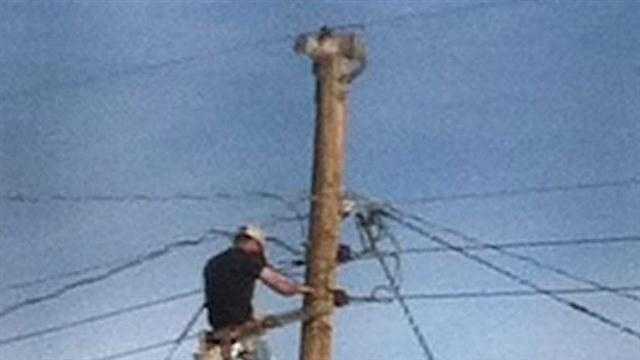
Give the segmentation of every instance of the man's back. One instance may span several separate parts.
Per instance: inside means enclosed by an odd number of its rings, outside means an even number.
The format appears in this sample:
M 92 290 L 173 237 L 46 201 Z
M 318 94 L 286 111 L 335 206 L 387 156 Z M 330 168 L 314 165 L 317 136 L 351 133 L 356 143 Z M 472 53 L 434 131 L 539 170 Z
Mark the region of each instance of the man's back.
M 210 324 L 215 330 L 228 326 L 241 324 L 252 319 L 253 315 L 253 309 L 251 303 L 255 287 L 255 282 L 265 265 L 265 261 L 253 256 L 238 248 L 231 248 L 210 259 L 204 269 L 205 291 Z

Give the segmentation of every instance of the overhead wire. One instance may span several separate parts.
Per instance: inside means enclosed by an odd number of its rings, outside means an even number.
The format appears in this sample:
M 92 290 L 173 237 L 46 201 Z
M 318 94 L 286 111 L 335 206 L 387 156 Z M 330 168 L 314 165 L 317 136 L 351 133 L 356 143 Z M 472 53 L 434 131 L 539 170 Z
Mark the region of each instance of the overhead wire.
M 103 313 L 91 316 L 85 318 L 56 325 L 37 330 L 15 335 L 0 339 L 0 347 L 34 338 L 38 338 L 47 335 L 60 332 L 78 327 L 84 325 L 102 321 L 112 318 L 140 311 L 154 307 L 179 301 L 185 299 L 194 297 L 202 294 L 202 289 L 196 289 L 175 294 L 165 297 L 117 309 Z
M 89 360 L 113 360 L 125 358 L 159 349 L 165 348 L 173 345 L 180 339 L 177 336 L 176 338 L 165 340 L 123 351 L 104 356 L 92 358 Z M 198 339 L 198 334 L 196 333 L 194 334 L 189 334 L 182 339 L 182 342 L 190 340 Z
M 361 236 L 365 236 L 368 240 L 369 246 L 373 253 L 378 255 L 377 259 L 389 284 L 388 289 L 392 293 L 394 298 L 400 306 L 406 319 L 420 346 L 424 355 L 427 360 L 434 360 L 435 358 L 431 349 L 410 308 L 402 296 L 400 290 L 400 286 L 391 269 L 386 262 L 385 258 L 378 253 L 378 241 L 381 235 L 382 228 L 378 227 L 375 235 L 372 227 L 378 223 L 369 222 L 377 219 L 365 218 L 362 214 L 358 214 L 357 221 Z
M 293 218 L 298 220 L 300 227 L 300 235 L 301 239 L 305 237 L 306 231 L 305 226 L 305 222 L 307 218 L 302 212 L 298 210 L 297 205 L 297 201 L 293 201 L 280 194 L 264 191 L 256 191 L 255 194 L 264 198 L 268 199 L 272 199 L 277 201 L 281 203 L 290 211 L 295 215 Z
M 70 195 L 58 194 L 39 196 L 12 191 L 0 196 L 0 201 L 32 204 L 55 201 L 80 203 L 101 202 L 129 203 L 172 202 L 217 202 L 227 200 L 232 200 L 252 198 L 260 198 L 280 201 L 297 215 L 283 218 L 293 221 L 307 220 L 308 215 L 300 212 L 292 207 L 299 200 L 308 200 L 310 197 L 301 197 L 294 200 L 288 199 L 286 195 L 269 191 L 250 190 L 238 193 L 224 192 L 216 192 L 208 194 L 197 194 L 181 193 L 170 195 L 157 195 L 140 193 L 127 195 L 121 194 L 114 194 Z M 493 191 L 435 195 L 431 196 L 392 200 L 393 204 L 411 205 L 468 200 L 477 200 L 513 197 L 527 195 L 538 195 L 551 193 L 610 188 L 640 186 L 640 179 L 631 176 L 631 178 L 596 182 L 583 182 L 574 184 L 541 186 L 537 187 L 526 187 Z
M 137 267 L 169 254 L 178 249 L 198 246 L 210 240 L 210 236 L 223 237 L 229 237 L 233 236 L 234 232 L 226 230 L 211 228 L 196 238 L 182 239 L 165 245 L 160 248 L 137 256 L 113 267 L 102 273 L 85 277 L 62 286 L 45 294 L 28 298 L 6 306 L 0 310 L 0 319 L 14 312 L 26 307 L 31 306 L 55 299 L 65 294 L 70 291 L 105 280 L 124 271 Z M 295 255 L 300 255 L 301 251 L 294 248 L 276 237 L 270 236 L 266 240 L 279 246 Z
M 0 200 L 35 203 L 45 201 L 65 201 L 80 202 L 103 201 L 129 202 L 144 201 L 158 201 L 163 202 L 176 200 L 199 201 L 214 201 L 214 199 L 233 199 L 242 196 L 257 196 L 285 201 L 284 196 L 273 192 L 247 191 L 241 195 L 223 192 L 207 195 L 179 194 L 168 196 L 154 196 L 142 194 L 128 195 L 101 195 L 79 196 L 54 195 L 46 197 L 39 197 L 16 194 L 0 196 Z M 547 193 L 559 191 L 565 191 L 636 185 L 640 183 L 636 178 L 625 180 L 594 183 L 583 183 L 579 184 L 505 190 L 493 192 L 480 192 L 461 194 L 444 195 L 414 200 L 400 201 L 408 204 L 447 201 L 453 201 L 467 199 L 477 199 L 514 196 L 536 193 Z M 29 287 L 54 280 L 78 276 L 119 264 L 121 261 L 114 261 L 65 272 L 31 280 L 14 283 L 4 286 L 1 290 L 12 290 Z M 299 213 L 295 208 L 296 216 L 276 217 L 262 225 L 271 225 L 284 222 L 301 222 L 307 219 L 308 215 Z M 485 248 L 529 247 L 527 243 L 515 244 L 490 244 L 486 246 L 478 246 L 478 250 Z M 274 238 L 272 242 L 291 253 L 300 253 L 300 250 Z M 445 248 L 435 249 L 406 249 L 406 253 L 449 251 Z M 584 239 L 584 241 L 567 241 L 567 245 L 575 243 L 577 245 L 593 243 L 600 243 L 599 239 Z M 635 238 L 619 237 L 601 243 L 635 241 Z M 530 247 L 544 246 L 557 246 L 550 241 L 548 242 L 530 243 Z M 465 249 L 475 250 L 474 246 L 469 246 Z M 293 202 L 289 200 L 287 205 L 291 207 Z
M 61 332 L 85 325 L 94 323 L 163 305 L 202 295 L 202 288 L 175 294 L 165 297 L 109 311 L 81 319 L 11 336 L 4 338 L 0 338 L 0 347 L 23 341 Z M 455 291 L 451 292 L 415 293 L 401 293 L 402 298 L 408 301 L 433 300 L 453 300 L 503 298 L 538 297 L 544 295 L 536 291 L 528 290 L 514 289 L 510 290 Z M 370 295 L 349 295 L 350 303 L 392 303 L 395 298 L 372 294 Z M 548 288 L 548 292 L 561 295 L 580 294 L 601 294 L 602 290 L 594 288 Z M 619 291 L 640 291 L 640 285 L 616 286 Z
M 401 296 L 406 300 L 433 299 L 479 298 L 489 297 L 525 296 L 545 295 L 546 293 L 561 294 L 601 293 L 602 289 L 592 288 L 581 288 L 573 289 L 546 289 L 542 292 L 536 291 L 512 290 L 487 292 L 470 292 L 431 294 L 405 294 Z M 138 310 L 166 302 L 176 301 L 183 297 L 194 296 L 201 290 L 193 290 L 187 293 L 178 294 L 168 298 L 123 309 L 123 311 L 116 311 L 88 318 L 59 326 L 49 328 L 39 331 L 3 339 L 0 340 L 0 345 L 11 343 L 63 330 L 84 324 L 119 315 L 120 314 Z M 577 239 L 568 241 L 580 244 L 588 243 L 606 243 L 608 239 Z M 615 289 L 619 291 L 637 291 L 640 287 L 636 286 L 616 287 Z M 635 241 L 635 237 L 621 237 L 609 239 L 613 242 L 624 241 Z M 427 251 L 442 251 L 438 248 L 444 248 L 450 251 L 454 251 L 450 248 L 444 247 L 427 248 Z M 482 244 L 481 246 L 471 246 L 465 248 L 470 250 L 477 249 L 488 248 Z M 550 243 L 542 240 L 538 245 L 543 246 Z M 357 301 L 356 297 L 351 299 Z M 513 246 L 518 246 L 518 244 L 513 244 Z M 381 299 L 385 301 L 389 299 Z
M 554 240 L 545 240 L 493 243 L 461 246 L 466 250 L 480 251 L 500 249 L 552 247 L 573 246 L 640 242 L 640 235 L 623 235 L 619 236 L 590 237 Z M 48 275 L 38 278 L 7 284 L 0 289 L 4 291 L 22 289 L 53 281 L 84 275 L 131 261 L 131 256 L 116 260 L 59 273 Z M 405 248 L 401 250 L 391 251 L 380 250 L 385 257 L 394 257 L 398 255 L 446 252 L 451 252 L 449 248 L 439 246 L 419 248 Z M 268 240 L 278 247 L 293 255 L 303 255 L 302 250 L 276 237 L 269 237 Z M 283 216 L 261 224 L 270 225 L 287 222 L 295 222 L 307 218 L 298 216 Z M 373 258 L 372 254 L 364 252 L 356 255 L 352 261 L 358 261 Z M 288 261 L 302 267 L 305 263 L 298 260 Z
M 228 235 L 227 232 L 214 229 L 210 229 L 202 235 L 196 238 L 190 239 L 183 239 L 166 245 L 159 249 L 151 251 L 136 257 L 131 260 L 113 267 L 102 273 L 85 277 L 75 281 L 71 282 L 45 294 L 27 298 L 4 307 L 0 311 L 0 319 L 21 309 L 55 299 L 73 290 L 102 281 L 127 270 L 140 266 L 148 262 L 166 255 L 179 248 L 197 246 L 208 240 L 210 235 Z
M 568 185 L 554 185 L 534 187 L 527 187 L 515 189 L 507 189 L 495 191 L 479 192 L 472 192 L 459 194 L 439 195 L 394 201 L 392 203 L 409 205 L 468 200 L 477 200 L 501 198 L 513 197 L 525 195 L 539 195 L 553 193 L 595 189 L 622 187 L 631 187 L 640 185 L 640 179 L 634 177 L 626 179 L 596 182 L 585 182 Z
M 33 96 L 45 90 L 79 87 L 107 80 L 114 80 L 143 74 L 147 74 L 173 67 L 188 65 L 201 60 L 210 60 L 218 57 L 262 47 L 282 44 L 293 41 L 298 35 L 293 33 L 280 36 L 260 39 L 255 41 L 247 41 L 230 46 L 224 49 L 215 51 L 211 50 L 198 54 L 185 55 L 150 64 L 138 64 L 122 69 L 110 70 L 98 75 L 91 75 L 79 80 L 65 81 L 54 83 L 42 83 L 30 88 L 5 92 L 0 95 L 0 103 L 14 98 Z M 447 8 L 435 11 L 416 12 L 391 16 L 385 16 L 356 23 L 339 24 L 331 27 L 338 30 L 349 29 L 364 30 L 368 27 L 391 25 L 409 19 L 434 19 L 460 15 L 480 10 L 485 10 L 505 6 L 519 5 L 525 3 L 518 1 L 496 1 L 478 3 Z
M 242 197 L 258 197 L 286 202 L 289 208 L 295 201 L 286 199 L 284 195 L 272 192 L 246 191 L 238 194 L 234 194 L 227 192 L 221 192 L 207 195 L 180 194 L 168 196 L 154 196 L 141 194 L 129 195 L 106 195 L 74 196 L 54 195 L 46 197 L 37 197 L 18 194 L 8 195 L 0 197 L 3 200 L 34 203 L 51 200 L 80 202 L 101 201 L 133 202 L 138 201 L 171 201 L 176 200 L 199 201 L 212 201 L 216 199 L 236 199 Z M 522 195 L 542 192 L 546 193 L 558 191 L 565 191 L 625 186 L 640 184 L 635 178 L 615 181 L 552 186 L 546 187 L 503 190 L 495 192 L 482 192 L 436 196 L 419 200 L 407 201 L 406 203 L 446 201 L 452 201 L 471 198 L 478 199 Z M 116 265 L 119 261 L 96 265 L 80 269 L 26 281 L 9 284 L 1 289 L 10 290 L 28 287 L 53 280 L 77 276 Z M 296 215 L 276 217 L 262 225 L 271 225 L 286 222 L 303 222 L 309 217 L 295 209 Z M 478 251 L 482 248 L 507 247 L 530 247 L 526 242 L 521 244 L 490 244 L 486 246 L 478 245 Z M 300 253 L 300 250 L 274 238 L 272 242 L 293 254 Z M 584 239 L 584 241 L 568 241 L 567 245 L 574 243 L 581 244 L 597 243 L 601 240 L 593 239 Z M 556 246 L 550 242 L 541 242 L 537 243 L 530 243 L 531 247 L 544 246 Z M 634 241 L 635 239 L 621 237 L 617 239 L 613 239 L 609 242 L 619 242 Z M 448 251 L 445 247 L 440 249 L 425 249 L 424 252 Z M 421 250 L 406 249 L 406 253 L 423 252 Z M 472 245 L 465 249 L 474 249 Z
M 524 290 L 519 289 L 515 290 L 499 290 L 467 291 L 432 293 L 403 293 L 402 298 L 407 301 L 430 300 L 459 300 L 480 299 L 503 298 L 538 297 L 544 295 L 539 292 L 532 290 Z M 603 290 L 595 288 L 548 288 L 544 290 L 559 295 L 599 294 L 603 294 Z M 350 296 L 349 298 L 352 303 L 391 303 L 395 298 L 391 296 L 381 296 L 373 293 L 369 295 L 359 296 Z M 615 288 L 622 291 L 640 291 L 640 285 L 636 286 L 621 286 Z
M 406 212 L 402 212 L 402 214 L 424 225 L 431 227 L 460 238 L 467 242 L 493 250 L 505 256 L 525 262 L 537 268 L 549 271 L 560 276 L 583 284 L 592 286 L 603 291 L 611 293 L 612 295 L 628 299 L 636 302 L 640 302 L 640 296 L 619 291 L 592 279 L 579 275 L 574 274 L 564 269 L 543 262 L 531 256 L 518 253 L 509 250 L 502 247 L 490 244 L 456 230 L 449 227 L 443 226 L 415 214 L 410 214 Z
M 579 238 L 551 240 L 543 240 L 525 241 L 481 244 L 473 245 L 466 245 L 460 246 L 466 250 L 481 251 L 490 250 L 496 248 L 506 249 L 515 248 L 529 248 L 552 247 L 567 247 L 597 245 L 606 245 L 624 243 L 640 243 L 640 235 L 625 235 L 621 236 L 614 236 Z M 398 254 L 415 254 L 445 252 L 451 252 L 451 249 L 441 246 L 431 246 L 433 247 L 413 248 L 405 248 Z M 382 251 L 383 255 L 388 252 Z
M 234 192 L 219 191 L 210 193 L 186 193 L 182 192 L 168 195 L 142 193 L 126 194 L 105 194 L 71 195 L 62 193 L 47 195 L 26 194 L 18 191 L 10 191 L 0 196 L 0 201 L 9 202 L 34 204 L 38 203 L 51 202 L 87 203 L 98 202 L 123 203 L 158 203 L 181 202 L 213 202 L 254 199 L 260 199 L 275 200 L 283 202 L 290 201 L 285 194 L 269 191 L 247 190 L 246 191 Z
M 251 323 L 251 327 L 241 330 L 240 337 L 247 336 L 266 330 L 276 329 L 290 324 L 295 322 L 306 321 L 313 318 L 327 313 L 326 312 L 314 313 L 309 312 L 303 309 L 295 309 L 268 316 L 260 323 Z M 199 334 L 191 334 L 184 331 L 178 337 L 135 348 L 101 357 L 93 358 L 90 360 L 112 360 L 124 358 L 158 349 L 175 345 L 176 342 L 196 339 Z M 211 335 L 215 336 L 223 336 L 224 329 L 215 332 Z
M 610 318 L 585 306 L 556 294 L 549 291 L 535 282 L 521 276 L 478 255 L 463 249 L 409 221 L 406 220 L 395 214 L 385 211 L 383 216 L 435 243 L 447 247 L 466 258 L 503 276 L 518 284 L 528 288 L 556 302 L 566 306 L 599 322 L 622 333 L 633 337 L 637 340 L 640 340 L 640 332 L 616 320 Z
M 120 265 L 130 260 L 123 260 L 121 259 L 92 265 L 68 271 L 50 274 L 28 280 L 11 283 L 0 288 L 1 291 L 15 290 L 33 287 L 42 284 L 58 280 L 61 280 L 88 274 L 100 270 Z
M 150 255 L 146 253 L 133 256 L 129 256 L 102 263 L 68 271 L 52 274 L 28 280 L 11 283 L 3 286 L 0 290 L 14 290 L 27 288 L 53 281 L 76 277 L 89 274 L 99 270 L 115 268 L 136 262 L 140 259 Z M 163 245 L 161 249 L 151 251 L 154 259 L 167 254 L 171 251 L 178 248 L 202 245 L 205 241 L 197 241 L 187 239 L 186 241 L 181 240 Z M 304 251 L 275 236 L 267 236 L 267 241 L 291 255 L 300 256 Z M 215 229 L 210 229 L 219 235 L 227 237 L 233 236 L 234 232 L 229 230 Z M 282 219 L 278 221 L 275 220 L 270 223 L 275 224 L 289 221 L 289 219 Z M 158 255 L 157 252 L 163 252 Z
M 101 358 L 105 360 L 108 359 L 114 359 L 117 357 L 108 357 L 106 358 Z M 390 21 L 391 21 L 391 19 L 387 20 Z M 190 336 L 193 337 L 193 336 L 194 335 Z M 451 250 L 450 248 L 449 250 Z M 154 346 L 153 344 L 152 346 Z M 394 19 L 394 21 L 395 21 L 395 20 Z M 157 344 L 156 343 L 156 345 L 157 345 Z M 168 345 L 167 344 L 167 346 L 168 346 Z M 148 348 L 148 347 L 147 346 L 147 348 Z M 122 354 L 122 353 L 121 352 L 121 354 Z
M 462 247 L 466 250 L 484 250 L 488 249 L 495 250 L 498 248 L 536 247 L 543 246 L 554 246 L 577 245 L 603 243 L 629 242 L 638 240 L 637 236 L 622 236 L 624 237 L 598 238 L 577 239 L 554 241 L 539 241 L 527 243 L 488 244 L 469 245 Z M 420 249 L 405 249 L 400 253 L 427 252 L 454 251 L 445 246 Z M 286 242 L 281 242 L 276 238 L 271 238 L 270 240 L 280 245 L 283 245 L 290 253 L 299 254 L 299 250 L 289 246 Z M 620 292 L 628 290 L 624 287 L 618 288 L 600 286 L 600 291 L 611 291 Z M 386 254 L 383 251 L 383 255 L 396 255 L 398 251 L 392 253 Z M 20 287 L 29 284 L 14 284 L 14 286 Z M 83 270 L 91 271 L 96 267 L 90 267 Z M 302 217 L 298 214 L 292 219 L 299 219 Z M 579 188 L 587 188 L 584 185 Z M 604 183 L 599 185 L 605 186 Z M 593 289 L 588 290 L 593 292 Z
M 395 271 L 394 278 L 396 279 L 399 289 L 401 286 L 404 278 L 402 270 L 403 264 L 401 255 L 404 250 L 402 245 L 398 238 L 392 233 L 384 230 L 384 234 L 390 241 L 395 250 L 395 251 L 388 252 L 387 256 L 382 256 L 383 259 L 388 257 L 394 260 L 395 264 Z M 373 250 L 375 258 L 379 258 L 378 254 L 380 254 L 380 250 L 381 249 L 377 248 Z
M 599 245 L 603 245 L 622 244 L 626 243 L 633 244 L 640 244 L 640 235 L 622 235 L 618 236 L 589 237 L 579 238 L 558 239 L 548 240 L 516 241 L 508 242 L 467 245 L 461 245 L 460 247 L 466 250 L 473 251 L 486 251 L 498 248 L 504 249 L 519 248 L 528 249 L 533 248 L 556 247 L 569 247 Z M 415 255 L 433 253 L 442 253 L 453 252 L 450 248 L 439 246 L 430 246 L 428 247 L 405 247 L 400 250 L 386 250 L 380 249 L 379 252 L 383 257 L 394 257 L 408 255 Z M 372 259 L 376 256 L 366 249 L 354 254 L 351 259 L 348 259 L 345 263 L 355 262 Z M 301 259 L 286 259 L 281 263 L 296 267 L 305 265 L 305 261 Z
M 164 360 L 172 360 L 176 352 L 181 345 L 183 341 L 185 341 L 198 319 L 205 309 L 204 305 L 200 305 L 195 313 L 191 317 L 188 322 L 178 336 L 165 357 Z
M 261 46 L 269 46 L 292 41 L 296 37 L 289 35 L 284 36 L 261 39 L 257 41 L 249 41 L 242 43 L 217 51 L 207 51 L 206 53 L 187 55 L 165 60 L 152 64 L 137 64 L 127 68 L 107 71 L 99 75 L 88 76 L 84 79 L 54 83 L 49 83 L 39 84 L 30 88 L 16 91 L 10 91 L 0 94 L 0 103 L 14 98 L 32 96 L 39 93 L 44 90 L 79 87 L 107 80 L 115 80 L 138 75 L 151 73 L 168 68 L 173 67 L 191 64 L 203 59 L 204 60 L 257 48 Z

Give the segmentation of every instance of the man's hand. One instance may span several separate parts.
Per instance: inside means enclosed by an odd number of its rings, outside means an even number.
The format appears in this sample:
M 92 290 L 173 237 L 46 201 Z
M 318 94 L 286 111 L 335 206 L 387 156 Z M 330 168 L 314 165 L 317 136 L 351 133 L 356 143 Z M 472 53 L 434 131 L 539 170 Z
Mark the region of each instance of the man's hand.
M 298 293 L 308 295 L 315 295 L 316 292 L 315 289 L 309 286 L 305 285 L 298 285 L 298 290 L 297 288 Z
M 288 278 L 269 266 L 263 268 L 260 274 L 260 279 L 270 288 L 282 295 L 286 296 L 290 296 L 302 294 L 314 294 L 315 292 L 312 287 L 306 285 L 298 284 L 294 281 Z

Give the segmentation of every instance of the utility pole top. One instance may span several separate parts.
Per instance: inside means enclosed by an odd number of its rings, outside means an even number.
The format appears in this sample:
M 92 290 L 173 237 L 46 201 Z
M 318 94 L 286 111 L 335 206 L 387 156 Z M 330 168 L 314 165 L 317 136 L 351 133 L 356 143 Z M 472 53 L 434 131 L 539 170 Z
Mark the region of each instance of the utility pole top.
M 339 80 L 344 83 L 349 83 L 359 75 L 363 71 L 366 66 L 367 50 L 364 42 L 360 36 L 355 33 L 347 32 L 337 32 L 325 26 L 321 28 L 319 32 L 302 34 L 296 40 L 294 47 L 295 52 L 301 55 L 309 56 L 315 64 L 320 64 L 325 62 L 332 58 L 341 58 L 341 65 L 338 71 Z

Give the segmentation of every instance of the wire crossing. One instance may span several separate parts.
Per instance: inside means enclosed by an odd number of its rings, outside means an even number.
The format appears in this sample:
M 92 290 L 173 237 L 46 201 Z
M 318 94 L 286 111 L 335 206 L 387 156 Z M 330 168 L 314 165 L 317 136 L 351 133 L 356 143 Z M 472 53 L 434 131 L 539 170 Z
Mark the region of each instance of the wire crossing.
M 0 339 L 0 347 L 11 344 L 60 332 L 93 323 L 162 305 L 201 295 L 203 289 L 195 289 L 190 291 L 179 293 L 162 298 L 118 309 L 55 326 Z M 402 298 L 408 301 L 443 300 L 455 300 L 521 297 L 532 297 L 544 295 L 536 291 L 513 289 L 515 290 L 473 291 L 466 291 L 435 293 L 403 293 Z M 353 303 L 380 303 L 387 304 L 393 302 L 395 298 L 376 295 L 368 295 L 364 296 L 350 295 L 349 300 Z M 567 295 L 572 294 L 599 294 L 603 291 L 593 288 L 558 288 L 554 289 L 545 289 L 550 293 Z M 640 291 L 640 285 L 615 287 L 620 291 L 635 292 Z
M 524 278 L 479 256 L 452 244 L 440 237 L 435 235 L 416 225 L 395 215 L 388 212 L 384 212 L 384 216 L 431 241 L 443 246 L 449 247 L 453 251 L 457 252 L 464 257 L 494 271 L 504 276 L 520 285 L 527 287 L 553 300 L 594 319 L 601 323 L 633 337 L 640 341 L 640 332 L 625 325 L 619 322 L 609 318 L 586 307 L 564 298 L 545 289 L 530 280 Z
M 239 338 L 262 332 L 265 330 L 270 330 L 283 327 L 296 322 L 307 321 L 324 313 L 311 313 L 303 309 L 294 309 L 280 313 L 267 316 L 261 321 L 255 321 L 248 323 L 246 327 L 240 330 Z M 182 334 L 176 338 L 159 342 L 136 348 L 102 357 L 89 359 L 92 360 L 113 360 L 132 356 L 158 349 L 174 345 L 179 342 L 195 339 L 198 337 L 198 334 L 191 334 L 185 329 Z M 224 336 L 224 330 L 219 330 L 209 335 L 215 338 Z M 199 316 L 199 311 L 192 319 L 189 326 L 195 317 Z
M 606 245 L 628 243 L 640 243 L 640 235 L 626 235 L 622 236 L 610 236 L 586 238 L 579 238 L 555 240 L 547 240 L 525 241 L 498 243 L 488 243 L 485 245 L 467 245 L 461 246 L 463 249 L 473 251 L 483 251 L 498 248 L 504 249 L 519 248 L 562 247 L 577 246 Z M 75 270 L 49 275 L 39 278 L 8 284 L 0 290 L 14 290 L 32 287 L 49 282 L 88 274 L 98 270 L 106 269 L 132 260 L 134 258 L 128 257 L 104 263 L 93 265 Z M 433 246 L 430 247 L 405 248 L 401 250 L 390 251 L 380 250 L 381 254 L 386 257 L 392 257 L 396 258 L 402 255 L 414 255 L 431 253 L 452 252 L 448 248 L 440 246 Z M 269 237 L 267 240 L 289 253 L 294 254 L 301 255 L 302 251 L 282 240 L 275 237 Z M 371 259 L 375 257 L 373 254 L 366 252 L 355 255 L 352 261 L 358 261 Z M 295 266 L 304 266 L 304 260 L 287 260 L 280 263 Z
M 299 201 L 289 199 L 283 195 L 271 192 L 257 191 L 251 193 L 255 195 L 259 196 L 265 199 L 271 199 L 279 202 L 285 206 L 287 210 L 291 211 L 295 216 L 291 218 L 298 220 L 300 227 L 300 235 L 303 239 L 306 235 L 306 230 L 304 222 L 308 219 L 308 215 L 304 214 L 298 210 L 297 206 Z
M 382 266 L 386 269 L 385 273 L 389 276 L 392 287 L 398 289 L 395 293 L 399 302 L 408 298 L 407 295 L 401 295 L 399 289 L 400 288 L 395 277 L 391 273 L 384 260 L 384 255 L 378 249 L 374 247 L 374 256 L 381 262 Z M 586 313 L 602 322 L 610 322 L 610 325 L 614 326 L 617 324 L 607 318 L 581 305 L 574 303 L 570 303 L 569 305 L 576 310 L 581 312 Z M 469 8 L 462 7 L 455 12 L 457 14 L 476 9 L 487 9 L 498 4 L 478 4 L 478 5 L 467 7 Z M 395 22 L 404 17 L 402 16 L 391 18 L 376 22 L 379 24 L 385 23 L 390 24 Z M 603 287 L 597 283 L 593 283 L 601 287 L 595 287 L 594 291 L 610 291 L 614 288 L 607 287 Z M 178 59 L 169 61 L 165 64 L 161 64 L 161 67 L 172 65 L 174 63 L 179 64 L 183 62 Z M 185 331 L 175 341 L 175 343 L 179 343 L 183 339 L 188 338 L 187 332 Z M 193 198 L 189 199 L 188 196 L 178 200 L 195 201 L 207 201 L 201 199 Z M 516 196 L 521 194 L 503 194 L 505 195 L 488 196 L 487 198 L 493 197 L 510 196 Z M 421 16 L 428 17 L 425 15 L 430 15 L 437 16 L 437 14 L 411 14 L 411 16 Z M 398 254 L 404 253 L 404 250 L 399 250 L 389 254 L 396 254 L 388 256 L 395 256 Z M 375 25 L 376 21 L 368 21 L 366 25 Z M 486 246 L 485 249 L 494 250 L 496 246 Z M 455 251 L 455 249 L 445 247 L 441 247 L 447 251 Z M 408 307 L 406 307 L 405 315 L 412 316 L 408 312 Z M 188 62 L 192 61 L 192 57 L 187 57 L 186 60 Z M 551 289 L 541 295 L 545 295 L 552 292 Z M 463 249 L 468 250 L 474 250 L 470 247 Z M 534 291 L 529 293 L 539 294 L 539 292 Z M 155 69 L 157 66 L 147 69 L 150 70 Z M 565 190 L 552 190 L 555 191 L 567 191 Z M 414 324 L 417 329 L 417 325 L 414 320 Z M 114 201 L 108 199 L 105 201 Z M 467 197 L 470 198 L 478 198 L 476 197 Z M 446 201 L 444 200 L 435 200 L 438 201 Z M 105 359 L 113 358 L 112 356 Z M 297 218 L 301 218 L 301 216 L 297 216 Z M 555 270 L 559 272 L 563 270 Z M 287 41 L 290 39 L 287 36 Z M 459 199 L 451 199 L 454 200 L 461 200 Z M 412 317 L 408 320 L 414 319 Z M 96 201 L 102 201 L 101 199 Z M 295 251 L 291 252 L 295 254 Z M 292 249 L 296 248 L 289 248 Z
M 623 236 L 612 236 L 581 238 L 575 238 L 556 240 L 544 240 L 524 241 L 480 244 L 474 245 L 464 245 L 460 247 L 469 251 L 485 251 L 497 248 L 505 249 L 516 248 L 522 248 L 567 247 L 580 246 L 603 245 L 621 244 L 625 243 L 632 244 L 640 244 L 640 235 L 625 235 Z M 431 246 L 429 247 L 423 247 L 403 248 L 399 250 L 385 250 L 379 249 L 379 253 L 385 257 L 399 258 L 404 255 L 416 255 L 434 253 L 451 252 L 451 249 L 441 246 Z M 375 255 L 367 250 L 367 244 L 363 245 L 364 250 L 353 254 L 352 258 L 346 259 L 344 263 L 375 259 Z M 280 262 L 282 265 L 297 267 L 306 265 L 305 261 L 301 259 L 287 259 Z
M 533 257 L 513 252 L 498 246 L 483 242 L 476 238 L 467 235 L 457 230 L 444 226 L 435 223 L 417 215 L 404 213 L 404 215 L 427 226 L 436 228 L 442 231 L 461 238 L 465 241 L 486 247 L 508 257 L 522 261 L 532 265 L 538 268 L 550 271 L 562 277 L 579 282 L 583 284 L 589 285 L 603 291 L 608 292 L 616 296 L 628 299 L 636 302 L 640 302 L 640 297 L 634 294 L 630 294 L 622 292 L 593 280 L 582 276 L 576 275 L 563 269 L 544 263 Z
M 636 243 L 640 244 L 640 235 L 630 235 L 626 236 L 622 236 L 591 238 L 581 238 L 557 240 L 548 240 L 526 241 L 499 243 L 491 243 L 461 246 L 461 248 L 470 251 L 482 251 L 499 249 L 524 248 L 561 247 L 597 245 L 606 245 L 624 243 Z M 413 255 L 431 253 L 451 252 L 452 250 L 448 248 L 440 246 L 433 246 L 431 247 L 423 247 L 405 248 L 401 250 L 390 251 L 380 250 L 381 254 L 386 257 L 404 255 Z M 364 252 L 354 257 L 354 261 L 368 259 L 374 257 L 374 255 Z
M 359 229 L 361 236 L 365 236 L 373 253 L 377 255 L 377 259 L 389 284 L 389 288 L 393 296 L 400 306 L 427 360 L 434 360 L 435 358 L 429 346 L 425 337 L 412 313 L 410 308 L 401 294 L 399 285 L 391 269 L 386 262 L 385 258 L 379 253 L 377 243 L 381 234 L 382 229 L 378 226 L 376 235 L 372 227 L 379 223 L 379 220 L 362 214 L 358 214 L 357 219 Z
M 197 310 L 192 316 L 186 325 L 177 338 L 173 346 L 172 346 L 164 360 L 171 360 L 182 343 L 185 340 L 200 316 L 203 312 L 205 308 L 205 305 L 200 305 Z
M 221 191 L 208 194 L 198 194 L 180 193 L 169 195 L 157 195 L 140 193 L 127 195 L 119 194 L 68 195 L 60 194 L 41 196 L 25 194 L 18 192 L 13 192 L 0 196 L 0 201 L 7 202 L 33 204 L 49 202 L 61 202 L 84 203 L 101 202 L 124 203 L 157 203 L 180 202 L 214 202 L 250 199 L 258 198 L 276 200 L 281 202 L 296 214 L 291 220 L 303 220 L 308 218 L 308 214 L 303 214 L 293 207 L 297 201 L 308 198 L 290 200 L 283 194 L 267 191 L 249 190 L 236 193 Z M 552 185 L 536 187 L 527 187 L 494 191 L 436 195 L 411 199 L 403 199 L 392 201 L 396 204 L 412 205 L 445 202 L 451 202 L 467 200 L 486 200 L 496 198 L 504 198 L 528 195 L 537 195 L 575 191 L 622 187 L 631 187 L 640 186 L 640 179 L 632 177 L 625 179 L 595 182 L 587 182 L 565 185 Z
M 172 253 L 175 250 L 180 248 L 197 246 L 209 240 L 211 236 L 230 236 L 230 232 L 224 230 L 214 229 L 210 229 L 198 238 L 180 240 L 166 245 L 159 249 L 151 251 L 110 269 L 103 273 L 97 275 L 89 276 L 67 284 L 46 294 L 28 298 L 8 306 L 0 310 L 0 319 L 8 315 L 23 308 L 55 299 L 73 290 L 102 281 L 127 270 L 140 266 L 146 263 Z
M 118 268 L 136 264 L 142 259 L 149 261 L 160 257 L 166 255 L 179 248 L 198 246 L 203 244 L 209 239 L 203 237 L 207 235 L 217 235 L 225 237 L 233 237 L 234 231 L 212 228 L 200 238 L 181 240 L 164 245 L 161 249 L 151 251 L 151 252 L 131 257 L 125 257 L 101 264 L 93 265 L 75 270 L 49 275 L 39 278 L 13 283 L 5 286 L 2 290 L 14 290 L 32 287 L 52 281 L 81 276 L 90 274 L 98 270 L 107 269 L 111 271 Z M 277 247 L 294 256 L 302 256 L 302 250 L 289 244 L 285 241 L 275 236 L 268 236 L 267 241 L 273 244 Z

